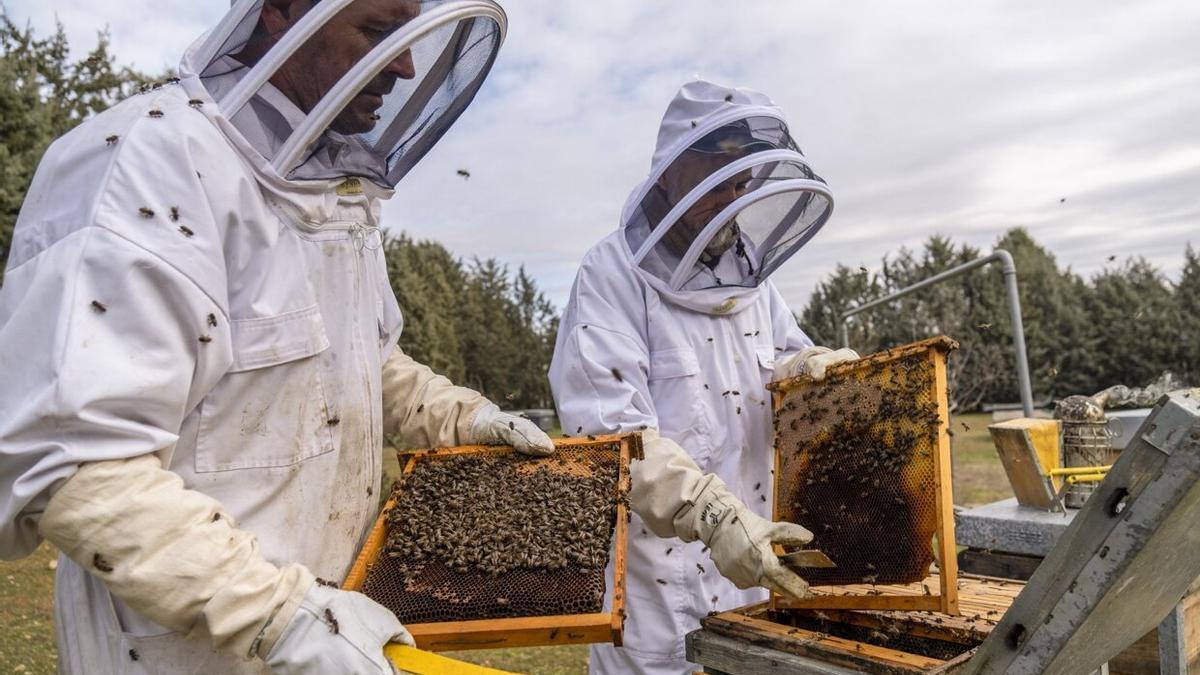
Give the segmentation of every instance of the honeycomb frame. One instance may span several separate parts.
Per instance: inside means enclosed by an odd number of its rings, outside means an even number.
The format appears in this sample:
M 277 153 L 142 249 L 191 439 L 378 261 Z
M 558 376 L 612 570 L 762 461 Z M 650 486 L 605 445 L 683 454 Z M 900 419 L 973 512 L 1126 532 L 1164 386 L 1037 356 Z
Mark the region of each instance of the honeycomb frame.
M 812 548 L 825 551 L 840 566 L 832 570 L 804 569 L 799 574 L 810 579 L 814 596 L 800 601 L 772 594 L 772 608 L 927 610 L 958 614 L 957 566 L 954 530 L 946 356 L 959 345 L 953 339 L 941 336 L 885 350 L 852 362 L 832 366 L 821 383 L 802 375 L 771 383 L 775 428 L 774 519 L 801 523 L 815 532 Z M 905 570 L 889 570 L 883 560 L 856 550 L 873 546 L 881 553 L 887 545 L 907 556 Z M 870 440 L 856 442 L 867 450 L 851 457 L 851 443 L 836 443 L 838 426 Z M 931 562 L 937 565 L 938 588 L 930 588 L 924 580 Z M 894 594 L 886 589 L 908 583 L 917 593 Z M 906 410 L 896 401 L 908 397 L 925 403 Z M 884 532 L 895 532 L 898 536 L 887 540 Z M 837 500 L 842 511 L 829 511 Z M 850 524 L 845 535 L 840 530 L 843 524 Z M 814 509 L 813 501 L 826 501 Z M 904 433 L 905 442 L 896 441 Z
M 612 578 L 603 580 L 612 587 L 612 610 L 588 613 L 440 621 L 405 624 L 420 649 L 436 651 L 600 643 L 622 644 L 629 512 L 626 496 L 630 487 L 629 462 L 642 456 L 641 434 L 632 434 L 553 439 L 557 450 L 566 451 L 619 447 L 619 471 L 615 494 L 616 510 L 611 558 L 614 571 Z M 389 512 L 396 503 L 392 494 L 383 508 L 344 582 L 342 588 L 361 592 L 368 583 L 372 571 L 386 554 Z M 427 459 L 469 454 L 486 455 L 509 454 L 516 452 L 506 447 L 473 445 L 448 448 L 397 452 L 404 474 L 410 474 L 418 463 Z M 544 461 L 553 462 L 556 457 L 552 456 Z

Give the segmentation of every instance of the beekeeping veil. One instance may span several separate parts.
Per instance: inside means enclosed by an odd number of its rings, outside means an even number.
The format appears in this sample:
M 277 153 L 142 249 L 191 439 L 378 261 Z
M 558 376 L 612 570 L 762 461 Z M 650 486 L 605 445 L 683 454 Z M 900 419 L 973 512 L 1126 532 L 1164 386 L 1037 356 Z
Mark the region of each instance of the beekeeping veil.
M 250 162 L 289 182 L 360 177 L 388 191 L 428 152 L 470 103 L 491 68 L 507 27 L 504 11 L 490 0 L 237 0 L 222 22 L 188 51 L 180 70 L 183 84 L 216 104 L 219 124 L 233 129 L 234 142 L 252 155 Z
M 825 181 L 814 173 L 791 136 L 780 111 L 767 96 L 752 90 L 727 88 L 699 80 L 685 84 L 665 111 L 650 174 L 629 199 L 622 214 L 625 239 L 639 272 L 657 289 L 687 304 L 706 311 L 729 311 L 740 289 L 754 289 L 818 232 L 830 216 L 834 199 Z

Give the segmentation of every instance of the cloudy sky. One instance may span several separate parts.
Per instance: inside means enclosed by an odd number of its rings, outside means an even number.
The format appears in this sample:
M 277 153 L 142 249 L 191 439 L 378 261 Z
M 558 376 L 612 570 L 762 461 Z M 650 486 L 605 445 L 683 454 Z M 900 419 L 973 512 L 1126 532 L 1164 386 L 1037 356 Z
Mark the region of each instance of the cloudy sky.
M 621 204 L 648 170 L 659 119 L 680 83 L 695 76 L 765 91 L 780 104 L 811 163 L 832 185 L 838 202 L 832 222 L 773 278 L 798 310 L 816 282 L 838 262 L 877 269 L 880 257 L 939 233 L 986 248 L 1010 226 L 1024 225 L 1065 264 L 1086 275 L 1101 270 L 1109 256 L 1141 255 L 1176 275 L 1187 242 L 1200 246 L 1200 2 L 1017 1 L 820 3 L 795 0 L 675 0 L 506 0 L 511 29 L 495 70 L 477 100 L 443 141 L 405 181 L 385 210 L 389 226 L 441 241 L 459 256 L 493 256 L 530 270 L 554 301 L 564 303 L 578 260 L 592 244 L 616 227 Z M 155 73 L 176 63 L 183 49 L 225 12 L 225 0 L 123 0 L 118 4 L 81 0 L 6 0 L 11 17 L 48 31 L 57 17 L 79 51 L 94 44 L 96 31 L 108 26 L 118 60 Z M 455 175 L 459 168 L 470 170 L 469 181 Z

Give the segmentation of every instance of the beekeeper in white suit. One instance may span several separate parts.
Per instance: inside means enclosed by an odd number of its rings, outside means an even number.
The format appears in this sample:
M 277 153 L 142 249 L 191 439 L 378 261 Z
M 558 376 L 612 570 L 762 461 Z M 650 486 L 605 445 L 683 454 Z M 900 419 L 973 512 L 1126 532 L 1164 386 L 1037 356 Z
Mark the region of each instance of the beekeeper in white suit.
M 685 660 L 683 638 L 709 610 L 735 607 L 765 598 L 763 587 L 794 596 L 807 595 L 807 583 L 780 564 L 770 544 L 808 542 L 813 535 L 798 524 L 770 522 L 772 439 L 770 395 L 763 387 L 773 378 L 805 372 L 820 378 L 828 365 L 858 357 L 851 351 L 813 347 L 768 277 L 828 221 L 834 199 L 826 183 L 814 173 L 792 139 L 779 109 L 762 93 L 696 81 L 684 85 L 665 112 L 649 177 L 636 187 L 623 210 L 621 227 L 590 250 L 582 262 L 560 328 L 549 378 L 565 430 L 593 434 L 646 429 L 645 460 L 633 464 L 632 506 L 635 514 L 629 551 L 624 647 L 593 646 L 589 665 L 593 673 L 688 673 L 698 668 Z
M 365 597 L 316 582 L 343 579 L 379 502 L 382 434 L 399 433 L 416 445 L 505 442 L 536 455 L 553 451 L 549 439 L 527 420 L 510 417 L 473 391 L 456 387 L 394 349 L 403 324 L 379 248 L 378 203 L 453 123 L 481 86 L 504 36 L 506 17 L 490 0 L 426 2 L 391 0 L 243 0 L 184 56 L 178 81 L 133 97 L 77 127 L 47 150 L 19 216 L 0 302 L 0 553 L 7 559 L 29 554 L 43 537 L 61 550 L 55 601 L 60 667 L 66 673 L 390 673 L 382 646 L 412 639 L 391 613 Z

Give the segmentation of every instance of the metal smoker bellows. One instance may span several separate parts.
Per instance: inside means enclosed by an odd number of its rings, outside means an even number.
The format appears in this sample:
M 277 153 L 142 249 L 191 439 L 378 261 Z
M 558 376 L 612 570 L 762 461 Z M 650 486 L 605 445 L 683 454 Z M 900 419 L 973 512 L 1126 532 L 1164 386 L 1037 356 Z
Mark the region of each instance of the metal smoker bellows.
M 776 433 L 776 519 L 797 522 L 815 532 L 811 548 L 825 552 L 837 566 L 829 569 L 805 569 L 801 573 L 812 586 L 898 584 L 924 581 L 933 562 L 938 561 L 943 577 L 941 597 L 929 591 L 915 604 L 950 612 L 955 604 L 955 573 L 945 365 L 946 354 L 958 345 L 952 339 L 940 337 L 892 349 L 843 366 L 835 366 L 821 383 L 802 376 L 773 383 Z M 869 591 L 845 607 L 890 607 L 888 597 Z M 819 606 L 832 607 L 834 600 L 821 597 Z M 913 598 L 908 598 L 906 608 L 913 608 Z
M 606 542 L 611 533 L 614 544 L 610 550 L 613 578 L 606 578 L 605 559 L 584 568 L 571 564 L 554 569 L 517 566 L 500 573 L 487 573 L 476 566 L 456 567 L 435 559 L 415 560 L 387 555 L 388 514 L 405 494 L 394 494 L 386 506 L 344 585 L 351 590 L 358 590 L 394 612 L 424 650 L 441 650 L 601 642 L 620 642 L 623 613 L 624 567 L 627 520 L 624 496 L 629 484 L 628 464 L 631 457 L 640 455 L 640 436 L 601 437 L 594 440 L 558 439 L 555 456 L 543 459 L 518 459 L 512 449 L 478 446 L 433 450 L 406 456 L 406 481 L 420 481 L 424 469 L 438 463 L 470 463 L 490 458 L 511 459 L 511 469 L 483 479 L 499 483 L 538 479 L 551 472 L 584 477 L 610 472 L 612 479 L 612 530 L 602 535 Z M 613 588 L 613 611 L 604 612 L 603 603 L 606 587 Z M 536 511 L 526 515 L 532 527 L 545 520 Z M 577 533 L 565 530 L 561 535 L 564 549 Z M 456 508 L 451 500 L 430 508 Z M 481 543 L 481 550 L 486 554 L 496 543 Z M 569 505 L 546 504 L 546 508 L 569 509 Z M 514 489 L 512 483 L 496 486 L 497 490 Z

